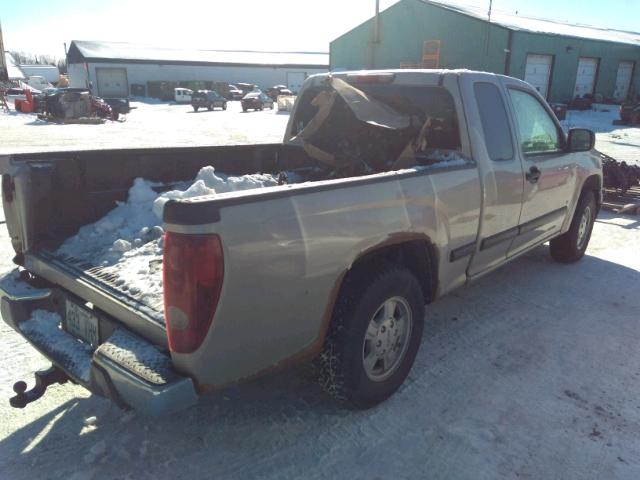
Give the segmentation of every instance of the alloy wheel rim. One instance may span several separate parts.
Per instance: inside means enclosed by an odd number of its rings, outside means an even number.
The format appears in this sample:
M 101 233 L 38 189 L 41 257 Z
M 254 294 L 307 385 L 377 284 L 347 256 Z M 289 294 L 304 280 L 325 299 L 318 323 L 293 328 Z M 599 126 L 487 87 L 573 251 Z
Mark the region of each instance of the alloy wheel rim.
M 362 351 L 362 359 L 364 370 L 369 379 L 379 382 L 388 379 L 398 368 L 407 351 L 412 328 L 412 313 L 407 300 L 401 297 L 395 296 L 384 301 L 378 308 L 370 320 L 365 335 Z
M 586 207 L 580 220 L 580 223 L 578 228 L 577 243 L 577 247 L 579 250 L 583 248 L 587 235 L 588 230 L 591 220 L 591 211 L 590 206 Z

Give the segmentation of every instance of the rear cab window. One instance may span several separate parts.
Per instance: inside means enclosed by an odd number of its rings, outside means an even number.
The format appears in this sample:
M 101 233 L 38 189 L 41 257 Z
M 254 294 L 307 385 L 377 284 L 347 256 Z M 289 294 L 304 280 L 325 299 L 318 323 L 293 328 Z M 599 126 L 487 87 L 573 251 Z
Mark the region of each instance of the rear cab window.
M 474 91 L 477 104 L 480 115 L 487 151 L 491 160 L 496 161 L 505 161 L 514 159 L 514 151 L 511 130 L 503 98 L 497 85 L 487 82 L 479 82 L 474 84 Z
M 293 121 L 291 134 L 293 144 L 301 137 L 306 150 L 317 153 L 317 157 L 337 168 L 348 168 L 357 171 L 351 174 L 378 172 L 423 166 L 461 166 L 473 162 L 462 154 L 459 126 L 454 100 L 445 87 L 392 84 L 366 83 L 349 84 L 338 78 L 344 82 L 341 88 L 336 87 L 336 78 L 331 86 L 317 86 L 306 90 L 302 96 Z M 361 102 L 359 107 L 348 104 L 349 95 L 360 95 Z M 368 108 L 372 114 L 369 118 L 361 111 Z

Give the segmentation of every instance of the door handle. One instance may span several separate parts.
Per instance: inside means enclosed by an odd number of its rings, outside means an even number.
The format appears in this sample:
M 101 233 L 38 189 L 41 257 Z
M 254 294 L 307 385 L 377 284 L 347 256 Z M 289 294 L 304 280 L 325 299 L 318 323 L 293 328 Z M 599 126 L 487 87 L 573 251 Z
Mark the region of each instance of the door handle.
M 535 166 L 532 166 L 526 174 L 526 178 L 529 182 L 533 184 L 537 183 L 541 175 L 541 171 Z

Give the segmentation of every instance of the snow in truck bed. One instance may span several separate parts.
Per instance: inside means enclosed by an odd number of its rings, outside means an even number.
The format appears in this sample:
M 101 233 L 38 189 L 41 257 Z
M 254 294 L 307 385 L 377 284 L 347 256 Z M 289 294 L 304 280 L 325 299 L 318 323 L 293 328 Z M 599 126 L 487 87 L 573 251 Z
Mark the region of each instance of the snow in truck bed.
M 275 177 L 269 174 L 254 174 L 236 177 L 216 173 L 214 167 L 208 166 L 201 169 L 193 182 L 185 182 L 172 191 L 158 193 L 154 189 L 162 186 L 140 178 L 136 178 L 125 202 L 119 202 L 115 208 L 95 223 L 83 226 L 75 236 L 67 239 L 55 253 L 63 257 L 70 257 L 92 267 L 101 267 L 101 274 L 112 275 L 117 278 L 114 283 L 118 289 L 161 314 L 162 310 L 162 269 L 163 239 L 162 216 L 164 204 L 171 199 L 179 199 L 273 186 L 278 183 Z M 162 315 L 155 316 L 161 319 Z

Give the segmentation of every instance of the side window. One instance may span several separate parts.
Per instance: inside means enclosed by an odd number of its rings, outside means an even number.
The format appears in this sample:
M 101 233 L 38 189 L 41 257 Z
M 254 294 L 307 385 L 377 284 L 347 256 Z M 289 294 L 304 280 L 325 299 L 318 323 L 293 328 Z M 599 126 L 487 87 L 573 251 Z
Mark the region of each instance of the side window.
M 532 95 L 526 92 L 514 89 L 510 89 L 509 91 L 514 110 L 520 138 L 522 150 L 525 155 L 553 152 L 561 149 L 562 144 L 558 129 L 555 123 L 540 102 Z
M 493 161 L 513 160 L 514 152 L 510 128 L 507 114 L 503 100 L 499 90 L 495 84 L 483 82 L 474 83 L 475 96 L 479 111 L 486 145 L 489 156 Z

